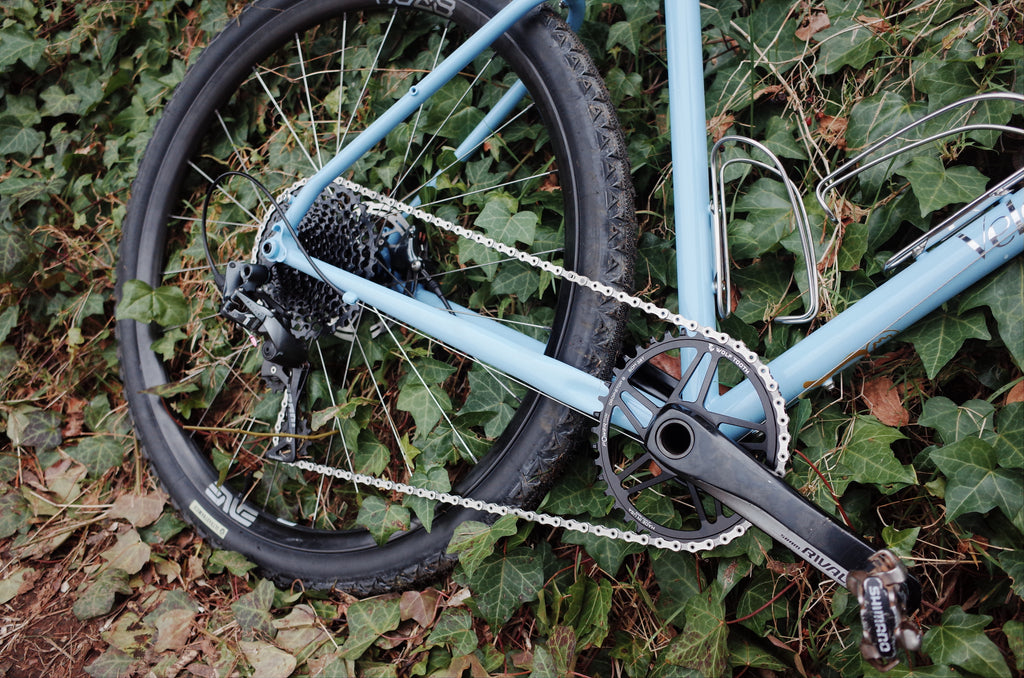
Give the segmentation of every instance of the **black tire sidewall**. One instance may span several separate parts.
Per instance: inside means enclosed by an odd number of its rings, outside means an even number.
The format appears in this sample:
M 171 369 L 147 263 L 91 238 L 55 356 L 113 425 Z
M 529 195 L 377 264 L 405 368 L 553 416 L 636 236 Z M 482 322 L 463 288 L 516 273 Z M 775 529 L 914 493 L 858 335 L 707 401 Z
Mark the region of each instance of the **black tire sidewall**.
M 217 474 L 158 396 L 145 392 L 167 381 L 164 366 L 149 347 L 161 333 L 160 328 L 122 319 L 117 325 L 123 378 L 136 430 L 160 481 L 187 518 L 221 547 L 245 554 L 278 580 L 299 579 L 311 587 L 335 586 L 364 595 L 417 584 L 453 562 L 444 550 L 455 528 L 466 520 L 483 520 L 487 516 L 467 509 L 440 510 L 430 533 L 420 529 L 401 534 L 379 547 L 366 532 L 326 533 L 284 524 L 246 506 L 225 487 L 216 487 Z M 138 278 L 155 287 L 160 284 L 163 247 L 167 232 L 166 214 L 184 163 L 208 117 L 268 46 L 293 34 L 297 24 L 315 23 L 348 8 L 372 5 L 361 0 L 275 0 L 250 7 L 213 41 L 187 75 L 167 107 L 142 160 L 126 216 L 118 264 L 118 298 L 124 281 Z M 575 158 L 567 167 L 559 166 L 560 181 L 567 192 L 567 266 L 592 278 L 624 286 L 629 284 L 621 253 L 614 250 L 622 235 L 612 235 L 611 218 L 624 219 L 622 205 L 608 205 L 608 172 L 623 172 L 595 159 L 606 139 L 585 122 L 593 118 L 593 101 L 575 93 L 581 89 L 575 72 L 567 68 L 550 28 L 552 16 L 536 10 L 503 39 L 501 49 L 527 83 L 541 111 L 560 158 Z M 559 461 L 570 450 L 581 419 L 553 401 L 538 397 L 531 400 L 517 430 L 505 432 L 516 440 L 482 462 L 457 489 L 477 499 L 499 503 L 535 504 Z M 617 308 L 597 296 L 575 288 L 561 295 L 559 312 L 565 329 L 548 352 L 596 376 L 608 377 L 617 347 L 621 321 Z M 478 25 L 498 2 L 452 0 L 460 21 Z

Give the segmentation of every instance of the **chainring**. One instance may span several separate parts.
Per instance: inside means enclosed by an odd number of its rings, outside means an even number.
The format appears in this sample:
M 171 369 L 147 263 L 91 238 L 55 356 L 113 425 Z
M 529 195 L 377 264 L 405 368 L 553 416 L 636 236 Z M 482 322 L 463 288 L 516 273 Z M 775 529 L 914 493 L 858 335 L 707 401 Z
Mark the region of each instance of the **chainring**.
M 617 369 L 597 427 L 598 467 L 616 506 L 640 529 L 665 539 L 679 541 L 694 550 L 706 550 L 726 543 L 743 534 L 750 523 L 696 486 L 691 479 L 679 477 L 659 467 L 643 442 L 658 413 L 673 405 L 681 405 L 737 441 L 742 447 L 776 475 L 783 476 L 789 455 L 788 419 L 784 410 L 785 403 L 761 362 L 740 343 L 695 333 L 677 337 L 669 335 L 641 350 L 623 366 Z M 742 419 L 716 411 L 716 406 L 725 394 L 736 389 L 735 397 L 751 389 L 755 398 L 757 415 Z

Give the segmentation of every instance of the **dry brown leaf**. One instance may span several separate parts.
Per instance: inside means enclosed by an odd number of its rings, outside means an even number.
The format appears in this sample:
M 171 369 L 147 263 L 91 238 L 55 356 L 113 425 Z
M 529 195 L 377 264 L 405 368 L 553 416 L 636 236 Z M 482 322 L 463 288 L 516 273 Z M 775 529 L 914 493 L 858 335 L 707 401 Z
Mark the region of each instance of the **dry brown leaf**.
M 149 561 L 151 550 L 150 546 L 142 541 L 138 533 L 133 529 L 118 536 L 116 544 L 100 554 L 108 562 L 107 567 L 120 569 L 130 575 L 138 573 Z
M 800 26 L 795 33 L 795 37 L 800 40 L 807 41 L 815 34 L 820 31 L 829 28 L 831 25 L 830 19 L 826 13 L 813 13 L 804 19 Z
M 191 637 L 193 629 L 193 623 L 196 616 L 195 612 L 185 609 L 174 609 L 163 613 L 155 622 L 157 633 L 154 649 L 158 652 L 169 650 L 179 651 L 185 647 Z
M 882 376 L 865 383 L 862 392 L 863 397 L 871 412 L 879 421 L 888 426 L 899 427 L 907 425 L 910 419 L 909 413 L 902 403 L 902 399 L 893 382 L 890 378 Z
M 1024 381 L 1019 382 L 1007 393 L 1004 404 L 1009 404 L 1015 402 L 1024 402 Z
M 403 594 L 400 602 L 401 618 L 405 620 L 414 619 L 422 628 L 429 628 L 436 614 L 440 600 L 440 593 L 434 589 L 429 589 L 425 591 L 407 591 Z
M 848 119 L 846 118 L 827 115 L 820 115 L 818 118 L 818 131 L 822 138 L 829 143 L 837 148 L 842 149 L 846 149 L 846 143 L 845 136 L 848 124 Z
M 723 114 L 714 117 L 709 120 L 707 124 L 707 130 L 713 141 L 717 141 L 724 137 L 732 126 L 735 120 L 734 116 L 729 114 Z
M 151 524 L 159 518 L 167 501 L 167 495 L 160 491 L 155 491 L 145 495 L 123 494 L 117 497 L 112 507 L 107 511 L 105 518 L 124 519 L 130 522 L 134 527 L 143 527 Z
M 294 671 L 297 665 L 296 657 L 268 643 L 260 641 L 251 642 L 242 641 L 238 644 L 243 653 L 252 666 L 253 674 L 265 678 L 288 678 Z
M 62 430 L 62 434 L 65 439 L 82 435 L 84 428 L 84 410 L 88 402 L 86 399 L 70 396 L 65 405 L 65 413 L 64 426 Z
M 856 17 L 857 21 L 868 28 L 873 32 L 877 34 L 882 34 L 893 33 L 893 26 L 880 17 L 872 17 L 865 15 L 860 15 Z
M 681 375 L 680 358 L 671 356 L 666 353 L 659 353 L 654 356 L 649 361 L 653 366 L 676 379 L 680 379 Z

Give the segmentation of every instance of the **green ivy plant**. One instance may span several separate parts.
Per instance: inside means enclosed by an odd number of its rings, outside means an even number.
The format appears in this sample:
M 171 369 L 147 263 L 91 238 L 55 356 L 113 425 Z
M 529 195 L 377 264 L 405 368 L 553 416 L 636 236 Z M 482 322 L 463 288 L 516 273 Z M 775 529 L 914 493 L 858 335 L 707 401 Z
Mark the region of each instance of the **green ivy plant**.
M 6 1 L 0 11 L 0 321 L 0 558 L 0 603 L 20 611 L 35 580 L 59 568 L 68 582 L 68 607 L 82 624 L 102 626 L 103 649 L 79 660 L 88 675 L 228 675 L 503 675 L 572 676 L 876 675 L 859 657 L 856 602 L 756 531 L 701 556 L 660 552 L 502 518 L 492 525 L 463 524 L 449 547 L 462 558 L 451 580 L 431 589 L 362 600 L 335 594 L 278 590 L 240 556 L 199 545 L 137 462 L 119 388 L 111 295 L 119 224 L 135 168 L 163 103 L 201 48 L 239 7 L 225 0 Z M 918 617 L 925 630 L 923 650 L 888 675 L 1010 677 L 1024 668 L 1024 265 L 1018 258 L 837 378 L 834 389 L 798 401 L 790 412 L 796 452 L 788 481 L 867 538 L 908 558 L 929 600 Z M 1024 9 L 1015 1 L 724 0 L 702 7 L 708 135 L 743 134 L 760 140 L 782 159 L 807 198 L 827 319 L 879 285 L 888 256 L 1021 162 L 1021 142 L 980 132 L 923 148 L 844 187 L 831 206 L 841 220 L 832 224 L 812 197 L 816 181 L 866 146 L 927 113 L 977 91 L 1024 89 Z M 664 34 L 659 0 L 590 1 L 582 36 L 605 77 L 627 136 L 641 222 L 636 288 L 652 300 L 672 306 L 676 302 Z M 772 324 L 771 319 L 801 310 L 799 245 L 784 188 L 775 177 L 735 165 L 728 184 L 735 310 L 722 327 L 770 360 L 809 330 Z M 614 526 L 620 521 L 591 460 L 582 453 L 547 496 L 542 510 Z M 503 200 L 480 205 L 478 227 L 539 248 L 552 237 L 532 215 L 548 207 L 540 190 L 530 203 Z M 205 302 L 129 282 L 118 314 L 175 325 Z M 357 461 L 366 473 L 388 462 L 381 446 L 360 433 L 361 404 L 355 401 L 315 415 L 338 420 L 361 451 Z M 415 515 L 429 523 L 427 506 L 364 502 L 357 520 L 382 539 Z M 474 281 L 482 296 L 515 291 L 543 296 L 551 280 L 508 269 L 498 278 L 485 266 Z M 996 103 L 978 109 L 974 121 L 1021 124 L 1021 111 Z M 418 421 L 435 415 L 411 389 L 400 404 Z M 664 330 L 634 317 L 631 342 L 642 345 Z M 459 257 L 486 264 L 488 254 L 466 244 Z M 467 164 L 467 172 L 487 173 L 493 162 L 485 155 Z M 425 441 L 408 441 L 410 454 L 439 454 Z M 424 476 L 420 481 L 446 491 L 446 478 Z M 200 383 L 180 406 L 204 398 Z M 172 353 L 179 338 L 169 332 L 163 350 Z

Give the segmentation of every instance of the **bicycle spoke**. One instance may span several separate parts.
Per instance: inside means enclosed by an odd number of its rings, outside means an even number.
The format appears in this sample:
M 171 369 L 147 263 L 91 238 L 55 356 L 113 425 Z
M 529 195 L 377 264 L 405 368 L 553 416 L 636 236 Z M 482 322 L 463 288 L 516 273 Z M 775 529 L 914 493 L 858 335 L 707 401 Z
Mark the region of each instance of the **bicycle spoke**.
M 369 84 L 374 73 L 377 69 L 383 49 L 389 37 L 397 15 L 397 11 L 392 13 L 384 35 L 380 40 L 380 44 L 370 67 L 369 67 L 360 92 L 354 101 L 347 126 L 340 147 L 344 147 L 353 122 L 356 118 L 358 109 L 364 99 Z
M 316 119 L 306 69 L 306 61 L 303 54 L 302 45 L 299 34 L 295 34 L 295 41 L 297 58 L 301 73 L 302 87 L 304 94 L 311 127 L 312 138 L 315 145 L 317 158 L 316 169 L 322 168 L 324 164 L 316 127 Z
M 283 110 L 277 98 L 273 94 L 259 71 L 254 70 L 254 76 L 261 86 L 267 98 L 272 104 L 278 115 L 279 119 L 286 127 L 297 148 L 300 149 L 312 168 L 314 172 L 320 168 L 310 155 L 306 148 L 305 144 L 294 128 L 290 119 Z
M 446 409 L 437 399 L 430 386 L 422 376 L 414 361 L 408 355 L 398 339 L 391 330 L 390 326 L 385 323 L 385 327 L 396 347 L 404 355 L 408 366 L 414 374 L 433 404 L 438 410 L 457 440 L 461 445 L 463 450 L 474 463 L 478 461 L 458 429 L 451 420 Z M 384 315 L 372 308 L 379 320 L 384 321 Z M 410 466 L 409 473 L 413 472 Z

